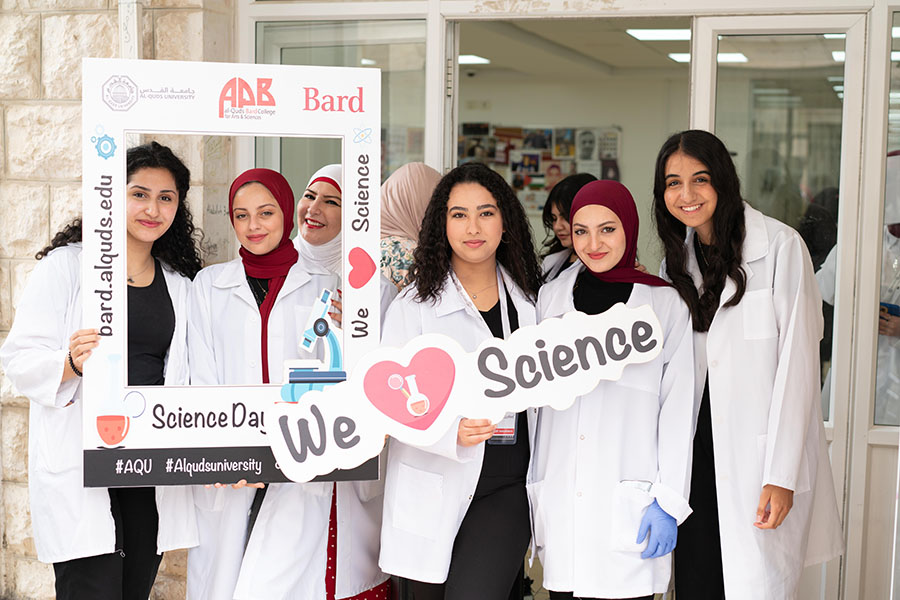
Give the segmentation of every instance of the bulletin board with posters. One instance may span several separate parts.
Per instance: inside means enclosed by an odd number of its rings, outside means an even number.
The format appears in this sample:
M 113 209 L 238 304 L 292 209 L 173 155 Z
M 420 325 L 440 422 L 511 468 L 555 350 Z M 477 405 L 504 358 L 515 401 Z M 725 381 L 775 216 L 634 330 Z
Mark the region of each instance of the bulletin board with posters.
M 85 485 L 103 487 L 249 481 L 288 481 L 275 460 L 266 433 L 265 410 L 274 403 L 336 380 L 379 342 L 379 204 L 381 152 L 381 77 L 378 69 L 158 61 L 83 59 L 83 202 L 84 242 L 82 278 L 84 325 L 100 329 L 101 339 L 83 376 L 83 439 Z M 344 273 L 348 274 L 343 289 L 344 333 L 328 320 L 329 332 L 319 335 L 327 316 L 308 328 L 313 344 L 329 345 L 329 364 L 315 367 L 288 391 L 277 385 L 203 387 L 195 386 L 127 386 L 127 316 L 125 258 L 126 135 L 137 133 L 151 140 L 154 135 L 290 136 L 334 138 L 342 142 Z M 334 472 L 323 479 L 370 479 L 378 477 L 377 458 Z M 313 308 L 327 310 L 327 300 Z

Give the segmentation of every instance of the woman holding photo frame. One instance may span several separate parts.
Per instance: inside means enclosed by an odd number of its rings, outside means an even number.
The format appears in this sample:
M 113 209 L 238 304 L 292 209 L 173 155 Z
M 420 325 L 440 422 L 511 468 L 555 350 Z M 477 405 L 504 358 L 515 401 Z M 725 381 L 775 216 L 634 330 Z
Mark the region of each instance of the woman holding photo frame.
M 15 322 L 0 353 L 5 372 L 20 392 L 31 400 L 29 435 L 29 487 L 34 538 L 39 560 L 54 564 L 57 599 L 91 598 L 101 600 L 148 598 L 164 551 L 194 546 L 198 539 L 190 487 L 85 488 L 82 461 L 82 373 L 93 366 L 88 358 L 100 342 L 99 329 L 84 328 L 81 305 L 82 222 L 78 218 L 56 234 L 50 244 L 36 255 L 39 260 L 21 296 Z M 126 151 L 126 255 L 128 318 L 128 385 L 185 385 L 188 381 L 186 330 L 190 281 L 200 269 L 199 251 L 191 214 L 186 201 L 191 176 L 186 166 L 166 147 L 154 142 Z M 113 430 L 103 440 L 112 445 L 118 442 Z

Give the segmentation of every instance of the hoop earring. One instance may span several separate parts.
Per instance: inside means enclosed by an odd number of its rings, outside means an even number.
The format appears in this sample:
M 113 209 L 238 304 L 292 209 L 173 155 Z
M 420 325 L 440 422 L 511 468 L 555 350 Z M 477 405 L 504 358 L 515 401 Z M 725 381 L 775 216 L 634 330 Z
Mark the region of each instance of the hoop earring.
M 501 238 L 501 243 L 509 243 L 509 237 L 505 235 L 508 233 L 504 230 L 502 233 Z

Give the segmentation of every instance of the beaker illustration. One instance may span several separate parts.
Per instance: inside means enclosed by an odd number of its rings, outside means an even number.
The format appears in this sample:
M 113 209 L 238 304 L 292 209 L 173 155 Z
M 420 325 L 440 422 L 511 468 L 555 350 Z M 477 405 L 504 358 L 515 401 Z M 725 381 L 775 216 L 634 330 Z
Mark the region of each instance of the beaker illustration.
M 424 394 L 420 392 L 417 386 L 415 374 L 407 376 L 405 379 L 408 389 L 403 388 L 404 378 L 398 374 L 393 374 L 388 379 L 388 386 L 394 390 L 399 390 L 404 394 L 407 399 L 406 407 L 408 412 L 415 417 L 419 417 L 427 414 L 430 404 L 428 397 Z

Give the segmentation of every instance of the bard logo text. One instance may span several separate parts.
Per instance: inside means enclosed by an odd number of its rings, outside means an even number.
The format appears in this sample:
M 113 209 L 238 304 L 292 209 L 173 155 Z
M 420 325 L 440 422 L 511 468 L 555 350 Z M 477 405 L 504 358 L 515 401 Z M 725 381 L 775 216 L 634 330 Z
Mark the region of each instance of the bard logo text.
M 320 93 L 319 89 L 315 87 L 303 87 L 305 101 L 304 102 L 303 111 L 344 112 L 360 113 L 364 112 L 363 101 L 363 87 L 356 87 L 356 94 L 350 95 L 333 95 Z

